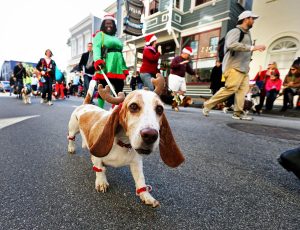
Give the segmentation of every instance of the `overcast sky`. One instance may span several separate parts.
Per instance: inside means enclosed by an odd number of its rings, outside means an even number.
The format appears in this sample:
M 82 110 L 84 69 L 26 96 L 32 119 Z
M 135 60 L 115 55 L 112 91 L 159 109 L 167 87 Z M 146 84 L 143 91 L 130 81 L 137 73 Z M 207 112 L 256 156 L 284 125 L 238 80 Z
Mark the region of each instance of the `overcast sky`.
M 67 40 L 70 36 L 69 29 L 86 17 L 91 13 L 97 16 L 102 16 L 104 9 L 117 0 L 53 0 L 49 1 L 35 0 L 1 0 L 0 5 L 1 12 L 0 17 L 0 69 L 4 60 L 17 60 L 27 62 L 36 62 L 43 56 L 46 49 L 51 49 L 54 55 L 53 58 L 56 62 L 59 68 L 65 70 L 70 56 L 70 49 L 66 44 Z

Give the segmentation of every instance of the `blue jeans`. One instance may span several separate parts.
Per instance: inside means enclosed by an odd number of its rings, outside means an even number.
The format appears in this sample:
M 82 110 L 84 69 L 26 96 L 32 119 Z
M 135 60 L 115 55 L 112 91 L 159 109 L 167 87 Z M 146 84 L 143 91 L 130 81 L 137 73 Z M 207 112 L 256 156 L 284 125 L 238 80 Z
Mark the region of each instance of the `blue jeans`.
M 269 91 L 267 91 L 266 96 L 267 97 L 266 102 L 266 110 L 272 110 L 274 102 L 276 99 L 279 92 L 277 90 L 273 89 Z
M 148 89 L 151 91 L 155 90 L 154 89 L 154 87 L 151 81 L 152 75 L 149 73 L 140 73 L 141 80 L 143 81 L 144 87 L 150 88 Z
M 89 84 L 92 78 L 92 77 L 89 76 L 85 74 L 84 77 L 84 95 L 85 97 L 87 93 L 89 88 Z

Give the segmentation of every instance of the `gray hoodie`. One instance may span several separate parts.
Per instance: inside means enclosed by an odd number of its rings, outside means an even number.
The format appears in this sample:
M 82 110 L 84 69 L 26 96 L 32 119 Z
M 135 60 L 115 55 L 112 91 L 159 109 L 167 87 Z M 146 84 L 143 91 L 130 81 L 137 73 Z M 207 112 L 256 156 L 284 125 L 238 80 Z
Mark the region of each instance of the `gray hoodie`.
M 225 42 L 224 49 L 225 55 L 223 61 L 223 67 L 222 69 L 224 73 L 228 70 L 233 68 L 239 71 L 244 73 L 248 73 L 249 71 L 249 66 L 251 59 L 251 49 L 252 43 L 251 36 L 249 31 L 246 31 L 240 27 L 239 28 L 241 29 L 235 28 L 233 29 L 228 32 L 225 38 Z M 241 33 L 240 29 L 244 31 L 244 37 L 242 41 L 238 42 Z M 234 55 L 232 55 L 232 51 L 234 51 Z

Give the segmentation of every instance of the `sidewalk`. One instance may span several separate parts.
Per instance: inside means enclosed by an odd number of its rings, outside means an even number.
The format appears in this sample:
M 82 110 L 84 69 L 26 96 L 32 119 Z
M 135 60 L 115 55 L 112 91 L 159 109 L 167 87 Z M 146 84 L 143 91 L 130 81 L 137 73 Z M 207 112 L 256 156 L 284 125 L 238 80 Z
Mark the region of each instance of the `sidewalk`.
M 263 116 L 264 115 L 272 115 L 286 117 L 292 117 L 299 118 L 300 120 L 300 109 L 288 109 L 288 110 L 284 112 L 280 112 L 280 109 L 283 107 L 280 105 L 274 105 L 273 110 L 269 111 L 262 110 L 264 111 L 260 114 Z M 198 108 L 202 108 L 203 106 L 203 100 L 196 100 L 190 107 Z M 249 114 L 251 114 L 250 112 Z M 193 99 L 194 101 L 194 98 Z

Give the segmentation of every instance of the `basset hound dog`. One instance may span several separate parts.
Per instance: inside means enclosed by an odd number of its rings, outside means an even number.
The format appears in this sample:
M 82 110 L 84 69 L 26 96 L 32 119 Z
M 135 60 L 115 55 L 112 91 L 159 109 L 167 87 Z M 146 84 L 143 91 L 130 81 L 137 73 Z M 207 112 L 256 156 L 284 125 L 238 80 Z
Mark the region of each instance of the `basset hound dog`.
M 157 91 L 153 92 L 145 90 L 136 90 L 129 93 L 125 98 L 125 94 L 119 93 L 118 97 L 114 98 L 109 95 L 110 90 L 107 85 L 105 89 L 99 84 L 98 91 L 103 99 L 113 104 L 119 104 L 114 109 L 107 111 L 96 106 L 89 104 L 90 99 L 90 95 L 88 94 L 83 105 L 76 108 L 72 114 L 69 122 L 68 133 L 68 153 L 75 153 L 75 135 L 80 133 L 82 137 L 82 147 L 90 150 L 93 169 L 96 173 L 95 187 L 98 192 L 106 192 L 109 185 L 106 175 L 106 166 L 119 167 L 129 165 L 133 177 L 135 182 L 136 193 L 144 203 L 153 207 L 159 206 L 159 202 L 150 194 L 151 186 L 146 185 L 145 177 L 143 171 L 143 155 L 148 155 L 154 151 L 159 146 L 160 155 L 164 163 L 171 167 L 177 167 L 185 160 L 174 139 L 164 111 L 164 105 L 157 94 L 163 88 L 158 86 L 164 81 L 163 77 L 159 76 L 154 81 Z

